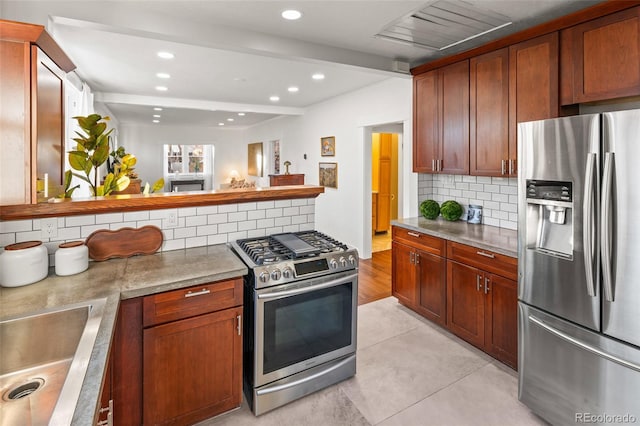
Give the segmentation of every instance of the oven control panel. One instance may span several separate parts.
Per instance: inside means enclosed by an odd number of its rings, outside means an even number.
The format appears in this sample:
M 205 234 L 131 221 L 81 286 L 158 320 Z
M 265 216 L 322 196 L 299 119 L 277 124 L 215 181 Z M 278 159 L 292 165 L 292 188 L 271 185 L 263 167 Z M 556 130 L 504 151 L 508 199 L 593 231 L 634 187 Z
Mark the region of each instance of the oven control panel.
M 255 282 L 256 288 L 260 288 L 280 284 L 292 282 L 298 280 L 345 271 L 358 268 L 358 256 L 356 250 L 349 250 L 344 252 L 309 259 L 284 261 L 271 265 L 264 265 L 256 266 L 253 271 L 255 278 Z

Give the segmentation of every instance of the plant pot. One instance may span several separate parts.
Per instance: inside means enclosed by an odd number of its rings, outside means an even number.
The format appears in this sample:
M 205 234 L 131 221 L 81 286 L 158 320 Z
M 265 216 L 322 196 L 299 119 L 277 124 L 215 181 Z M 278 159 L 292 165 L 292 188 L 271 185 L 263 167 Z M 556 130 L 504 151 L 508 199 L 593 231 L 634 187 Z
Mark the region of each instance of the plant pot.
M 116 195 L 135 194 L 139 194 L 142 192 L 141 185 L 141 179 L 131 179 L 129 185 L 124 190 L 120 191 L 113 191 L 109 194 L 112 195 Z

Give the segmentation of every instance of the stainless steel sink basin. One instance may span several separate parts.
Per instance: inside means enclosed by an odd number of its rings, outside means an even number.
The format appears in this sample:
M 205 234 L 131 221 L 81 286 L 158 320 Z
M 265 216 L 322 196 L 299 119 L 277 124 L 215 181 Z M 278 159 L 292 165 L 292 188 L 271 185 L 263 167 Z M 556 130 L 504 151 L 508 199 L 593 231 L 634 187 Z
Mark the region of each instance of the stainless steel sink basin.
M 0 425 L 70 425 L 75 409 L 104 310 L 105 298 L 27 315 L 0 322 Z

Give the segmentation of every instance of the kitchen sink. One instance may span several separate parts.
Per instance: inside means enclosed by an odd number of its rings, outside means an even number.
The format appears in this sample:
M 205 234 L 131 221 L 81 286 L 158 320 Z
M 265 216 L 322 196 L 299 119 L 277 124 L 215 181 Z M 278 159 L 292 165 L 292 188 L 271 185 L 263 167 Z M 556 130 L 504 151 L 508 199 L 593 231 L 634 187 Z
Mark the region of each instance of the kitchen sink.
M 0 322 L 0 425 L 70 425 L 73 416 L 104 310 L 106 299 L 99 299 L 45 311 L 30 314 Z

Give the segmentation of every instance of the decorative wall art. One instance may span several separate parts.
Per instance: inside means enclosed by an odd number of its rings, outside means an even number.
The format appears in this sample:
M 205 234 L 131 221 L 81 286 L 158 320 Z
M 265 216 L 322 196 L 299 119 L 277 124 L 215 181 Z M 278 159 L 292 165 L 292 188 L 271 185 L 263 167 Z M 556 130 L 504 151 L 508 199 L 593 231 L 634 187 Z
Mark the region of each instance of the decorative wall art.
M 329 137 L 325 137 L 321 138 L 321 156 L 335 156 L 335 139 L 334 135 Z
M 319 185 L 323 186 L 337 189 L 338 181 L 337 168 L 338 164 L 334 162 L 319 162 Z
M 248 144 L 248 175 L 252 176 L 263 177 L 263 146 L 262 141 L 258 143 L 254 143 Z

